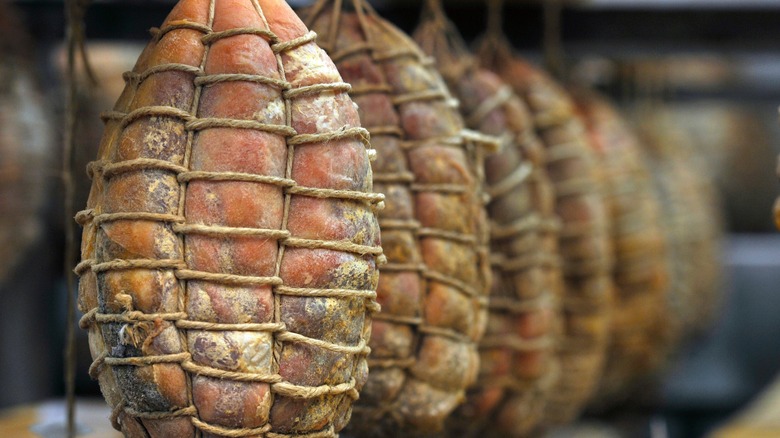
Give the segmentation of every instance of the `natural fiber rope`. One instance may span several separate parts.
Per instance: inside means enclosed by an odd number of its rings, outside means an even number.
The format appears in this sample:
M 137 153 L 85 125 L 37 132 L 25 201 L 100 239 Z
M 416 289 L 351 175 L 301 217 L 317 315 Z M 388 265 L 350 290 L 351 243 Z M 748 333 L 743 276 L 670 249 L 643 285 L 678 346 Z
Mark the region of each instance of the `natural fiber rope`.
M 127 172 L 158 170 L 176 173 L 182 198 L 189 180 L 197 180 L 254 182 L 276 185 L 285 189 L 285 225 L 291 195 L 346 199 L 377 204 L 383 200 L 383 195 L 333 189 L 300 187 L 289 177 L 292 165 L 293 145 L 357 138 L 368 147 L 368 131 L 361 128 L 344 129 L 328 133 L 298 135 L 290 126 L 290 99 L 322 92 L 346 92 L 351 88 L 347 83 L 318 84 L 292 89 L 286 80 L 279 60 L 281 80 L 252 75 L 223 74 L 203 76 L 203 65 L 199 68 L 177 64 L 166 64 L 153 67 L 140 74 L 130 73 L 125 75 L 126 80 L 135 86 L 152 75 L 174 71 L 194 74 L 197 90 L 190 114 L 173 107 L 145 107 L 127 113 L 115 112 L 106 113 L 104 119 L 119 120 L 121 130 L 140 118 L 149 117 L 174 117 L 182 120 L 188 133 L 188 143 L 184 167 L 166 161 L 142 158 L 115 163 L 95 162 L 88 167 L 88 174 L 106 179 Z M 344 298 L 365 298 L 368 312 L 377 310 L 375 302 L 376 292 L 344 289 L 292 288 L 283 286 L 278 274 L 278 268 L 285 246 L 328 249 L 381 256 L 381 249 L 342 241 L 329 241 L 294 238 L 286 229 L 272 230 L 185 223 L 182 199 L 179 213 L 174 215 L 144 212 L 95 213 L 91 208 L 78 213 L 75 217 L 80 224 L 99 226 L 108 222 L 124 220 L 147 220 L 173 223 L 173 228 L 180 240 L 184 234 L 200 234 L 218 236 L 251 236 L 279 240 L 280 250 L 277 259 L 277 275 L 273 277 L 252 277 L 189 270 L 181 260 L 116 260 L 98 263 L 94 260 L 83 260 L 75 269 L 80 274 L 90 269 L 94 272 L 131 269 L 172 269 L 185 288 L 187 280 L 203 280 L 232 284 L 270 284 L 278 287 L 276 318 L 278 322 L 278 295 Z M 209 172 L 189 171 L 186 165 L 190 152 L 193 132 L 212 128 L 255 129 L 288 137 L 288 170 L 286 178 L 228 172 Z M 271 125 L 249 120 L 198 118 L 192 115 L 197 108 L 201 87 L 229 81 L 248 81 L 275 86 L 283 90 L 288 116 L 286 125 Z M 234 372 L 210 368 L 191 362 L 189 352 L 175 354 L 121 358 L 101 355 L 91 364 L 91 374 L 95 376 L 102 366 L 132 365 L 143 366 L 158 363 L 179 363 L 188 372 L 241 381 L 269 381 L 275 393 L 291 397 L 312 398 L 330 394 L 344 394 L 357 399 L 354 379 L 342 384 L 307 387 L 284 382 L 280 376 Z M 142 321 L 171 321 L 181 330 L 232 330 L 267 331 L 276 334 L 276 342 L 304 343 L 346 354 L 369 354 L 364 340 L 358 346 L 343 346 L 289 332 L 282 323 L 248 324 L 225 324 L 187 320 L 186 312 L 150 314 L 134 311 L 117 314 L 101 314 L 94 309 L 82 317 L 81 324 L 86 326 L 92 323 L 136 323 Z M 201 64 L 206 60 L 209 44 L 236 35 L 258 35 L 268 39 L 278 59 L 281 53 L 313 41 L 317 36 L 312 32 L 288 42 L 279 42 L 275 35 L 267 29 L 243 28 L 214 33 L 209 26 L 192 23 L 177 23 L 152 32 L 157 40 L 175 29 L 188 29 L 204 32 L 202 40 L 207 47 Z M 130 410 L 124 402 L 115 407 L 111 422 L 119 429 L 119 413 L 125 412 L 132 416 L 161 419 L 179 416 L 190 416 L 194 426 L 205 432 L 232 437 L 261 435 L 282 438 L 290 435 L 270 433 L 270 424 L 259 428 L 226 429 L 199 420 L 188 389 L 190 407 L 171 412 L 140 413 Z M 325 430 L 295 437 L 330 437 L 336 435 L 331 424 Z M 214 22 L 214 1 L 210 3 L 209 22 Z M 259 6 L 255 3 L 258 12 L 265 21 Z

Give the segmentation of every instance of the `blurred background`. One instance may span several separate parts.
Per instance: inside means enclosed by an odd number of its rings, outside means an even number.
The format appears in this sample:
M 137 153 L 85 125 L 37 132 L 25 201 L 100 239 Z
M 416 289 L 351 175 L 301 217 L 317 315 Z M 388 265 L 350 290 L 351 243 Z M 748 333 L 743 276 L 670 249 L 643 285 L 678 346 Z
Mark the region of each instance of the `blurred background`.
M 561 2 L 559 46 L 547 36 L 542 1 L 506 0 L 503 28 L 521 55 L 541 63 L 545 42 L 562 51 L 561 57 L 572 80 L 601 90 L 613 99 L 640 128 L 655 117 L 651 135 L 668 135 L 690 159 L 685 162 L 707 181 L 700 193 L 712 191 L 720 213 L 714 220 L 723 225 L 721 266 L 712 267 L 722 275 L 717 287 L 721 295 L 715 319 L 684 344 L 655 386 L 618 409 L 585 418 L 599 436 L 606 436 L 602 424 L 626 436 L 700 437 L 733 417 L 771 383 L 780 368 L 780 318 L 776 317 L 780 304 L 780 239 L 775 231 L 771 210 L 778 191 L 776 165 L 780 142 L 777 107 L 780 99 L 780 0 L 601 0 Z M 64 106 L 63 72 L 65 68 L 63 3 L 55 0 L 0 0 L 0 155 L 0 346 L 0 409 L 62 396 L 66 288 L 63 273 L 64 240 L 63 191 L 60 176 Z M 76 209 L 84 207 L 90 184 L 83 169 L 95 157 L 102 129 L 99 113 L 110 109 L 124 86 L 121 74 L 132 67 L 153 26 L 158 26 L 172 6 L 172 0 L 93 0 L 85 18 L 86 46 L 96 81 L 80 83 L 75 159 Z M 486 19 L 484 0 L 444 0 L 448 14 L 469 42 L 484 32 Z M 383 16 L 410 32 L 419 18 L 419 2 L 412 0 L 372 0 Z M 90 360 L 85 332 L 78 331 L 78 395 L 100 396 L 97 384 L 86 375 Z M 13 119 L 18 127 L 10 130 L 4 122 Z M 291 1 L 292 6 L 304 6 L 308 1 Z

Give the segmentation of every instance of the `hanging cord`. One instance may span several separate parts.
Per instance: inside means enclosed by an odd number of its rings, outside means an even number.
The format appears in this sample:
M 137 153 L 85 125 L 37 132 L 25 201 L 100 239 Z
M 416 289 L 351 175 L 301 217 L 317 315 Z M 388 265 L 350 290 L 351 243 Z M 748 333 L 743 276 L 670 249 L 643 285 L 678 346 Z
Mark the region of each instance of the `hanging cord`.
M 65 247 L 63 265 L 67 288 L 66 341 L 64 355 L 64 375 L 66 398 L 67 437 L 76 437 L 75 413 L 76 415 L 75 397 L 76 363 L 76 311 L 75 282 L 73 270 L 75 263 L 75 232 L 73 220 L 74 212 L 74 186 L 72 166 L 75 143 L 76 122 L 78 107 L 77 95 L 78 87 L 76 68 L 76 56 L 79 51 L 87 76 L 95 84 L 94 75 L 88 63 L 85 47 L 84 18 L 88 5 L 88 0 L 66 0 L 64 5 L 66 21 L 65 34 L 67 53 L 67 64 L 65 78 L 67 86 L 65 99 L 64 142 L 61 177 L 64 190 L 64 211 Z
M 545 67 L 552 76 L 560 81 L 564 80 L 565 70 L 565 60 L 562 41 L 562 0 L 543 0 L 543 16 L 544 29 L 543 40 L 543 51 Z
M 468 71 L 477 67 L 476 58 L 471 52 L 454 24 L 447 16 L 441 0 L 424 0 L 420 21 L 414 36 L 417 42 L 427 54 L 432 55 L 437 61 L 439 71 L 446 78 L 457 78 L 463 75 Z
M 487 22 L 486 37 L 491 38 L 503 38 L 503 18 L 502 16 L 504 0 L 487 0 Z
M 512 47 L 504 33 L 503 26 L 503 0 L 486 0 L 487 11 L 486 30 L 484 34 L 479 40 L 477 52 L 481 64 L 493 70 L 500 71 L 508 60 L 513 58 L 512 51 Z
M 431 19 L 437 22 L 444 22 L 446 19 L 443 10 L 443 6 L 440 0 L 424 0 L 423 5 L 421 19 Z

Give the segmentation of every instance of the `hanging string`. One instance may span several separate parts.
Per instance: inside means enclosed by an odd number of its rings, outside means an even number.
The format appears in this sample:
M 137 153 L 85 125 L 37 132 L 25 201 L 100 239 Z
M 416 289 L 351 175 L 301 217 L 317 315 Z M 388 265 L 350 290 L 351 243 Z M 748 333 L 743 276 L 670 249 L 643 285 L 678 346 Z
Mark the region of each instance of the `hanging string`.
M 487 0 L 487 25 L 486 36 L 497 38 L 503 34 L 503 19 L 502 15 L 503 7 L 503 0 Z
M 65 74 L 66 92 L 62 164 L 61 175 L 64 193 L 64 211 L 65 247 L 63 265 L 67 288 L 66 341 L 64 355 L 64 375 L 66 398 L 67 437 L 76 437 L 75 417 L 76 413 L 75 398 L 76 363 L 76 312 L 75 281 L 73 272 L 75 251 L 76 251 L 74 221 L 74 184 L 72 166 L 75 143 L 76 122 L 78 107 L 77 95 L 78 89 L 78 80 L 76 72 L 76 55 L 79 51 L 88 78 L 95 84 L 94 75 L 88 63 L 85 48 L 84 18 L 89 0 L 66 0 L 64 4 L 66 21 L 65 34 L 67 53 L 67 65 Z
M 423 3 L 422 18 L 431 18 L 438 22 L 441 22 L 445 20 L 445 16 L 443 10 L 443 6 L 440 0 L 425 0 Z
M 545 68 L 552 76 L 560 81 L 564 80 L 565 69 L 565 65 L 562 40 L 562 27 L 561 23 L 562 7 L 562 0 L 544 0 L 543 5 L 543 11 L 544 17 L 543 52 Z
M 508 60 L 513 58 L 512 47 L 504 33 L 503 28 L 503 0 L 486 0 L 487 11 L 486 18 L 486 30 L 479 43 L 480 48 L 478 52 L 481 64 L 497 71 L 500 71 Z

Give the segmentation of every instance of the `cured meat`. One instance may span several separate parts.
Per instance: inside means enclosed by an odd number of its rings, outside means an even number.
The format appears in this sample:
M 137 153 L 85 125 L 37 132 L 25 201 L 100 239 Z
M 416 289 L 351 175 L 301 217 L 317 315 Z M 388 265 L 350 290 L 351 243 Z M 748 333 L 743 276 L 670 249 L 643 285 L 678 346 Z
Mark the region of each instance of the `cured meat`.
M 648 108 L 636 112 L 638 129 L 653 176 L 653 180 L 660 198 L 663 215 L 662 223 L 667 240 L 670 268 L 669 314 L 666 319 L 675 346 L 710 327 L 721 302 L 721 253 L 720 242 L 723 231 L 723 221 L 718 197 L 710 180 L 705 176 L 708 172 L 705 167 L 699 167 L 691 146 L 693 142 L 664 111 L 652 111 Z
M 555 343 L 559 335 L 558 306 L 563 287 L 558 249 L 559 220 L 555 213 L 555 199 L 552 185 L 545 168 L 546 153 L 534 129 L 529 109 L 506 83 L 492 72 L 478 66 L 451 22 L 446 19 L 439 3 L 429 1 L 426 13 L 414 36 L 425 52 L 433 56 L 442 75 L 461 104 L 461 110 L 468 127 L 502 139 L 501 150 L 486 157 L 485 174 L 491 200 L 488 209 L 491 225 L 491 255 L 494 282 L 490 297 L 487 332 L 480 344 L 480 372 L 477 384 L 468 391 L 467 402 L 450 418 L 452 436 L 525 436 L 541 422 L 548 394 L 559 372 Z
M 128 437 L 151 437 L 335 436 L 348 422 L 351 407 L 366 379 L 370 312 L 376 309 L 377 262 L 382 259 L 377 222 L 373 211 L 384 197 L 373 192 L 366 130 L 360 127 L 358 113 L 334 65 L 286 3 L 280 0 L 182 0 L 177 4 L 142 53 L 113 112 L 105 114 L 106 128 L 96 161 L 88 167 L 94 179 L 87 209 L 76 215 L 83 227 L 80 300 L 95 362 L 91 368 L 113 410 L 112 421 Z
M 595 389 L 601 375 L 610 330 L 610 311 L 613 292 L 613 286 L 610 274 L 612 269 L 612 250 L 609 237 L 609 220 L 604 202 L 598 166 L 583 124 L 576 114 L 572 100 L 566 92 L 548 76 L 524 61 L 514 56 L 508 42 L 499 35 L 492 35 L 483 41 L 479 54 L 482 64 L 502 77 L 526 103 L 531 111 L 536 132 L 541 139 L 547 154 L 547 169 L 556 192 L 556 211 L 562 222 L 559 246 L 562 258 L 565 289 L 562 301 L 563 335 L 558 350 L 561 366 L 561 377 L 552 391 L 546 414 L 546 421 L 550 423 L 567 423 L 579 414 Z
M 616 290 L 613 308 L 612 332 L 605 370 L 592 407 L 596 409 L 605 409 L 623 400 L 663 366 L 671 343 L 668 316 L 669 265 L 661 220 L 661 206 L 638 139 L 626 122 L 606 100 L 592 92 L 577 89 L 574 93 L 577 106 L 585 123 L 598 159 L 606 178 L 606 199 L 610 214 L 615 261 L 613 276 Z
M 377 296 L 383 311 L 376 315 L 371 342 L 371 373 L 348 429 L 356 436 L 419 436 L 442 430 L 444 420 L 463 399 L 465 389 L 475 381 L 478 369 L 477 343 L 484 329 L 490 273 L 486 248 L 487 238 L 486 221 L 481 191 L 482 175 L 481 150 L 463 137 L 464 124 L 457 107 L 442 80 L 413 41 L 377 15 L 366 2 L 354 0 L 341 7 L 341 2 L 320 1 L 304 14 L 332 57 L 345 80 L 353 85 L 352 96 L 359 106 L 362 122 L 372 134 L 372 142 L 378 153 L 374 178 L 378 190 L 387 194 L 387 208 L 379 215 L 388 262 L 381 270 Z

